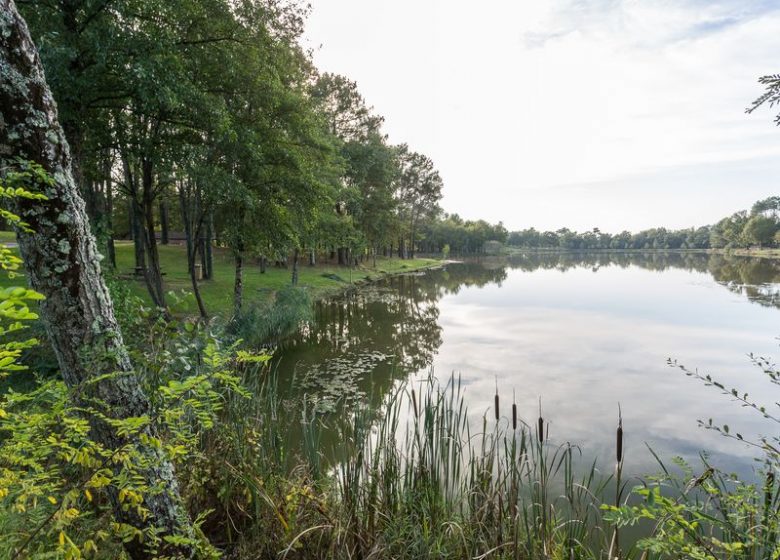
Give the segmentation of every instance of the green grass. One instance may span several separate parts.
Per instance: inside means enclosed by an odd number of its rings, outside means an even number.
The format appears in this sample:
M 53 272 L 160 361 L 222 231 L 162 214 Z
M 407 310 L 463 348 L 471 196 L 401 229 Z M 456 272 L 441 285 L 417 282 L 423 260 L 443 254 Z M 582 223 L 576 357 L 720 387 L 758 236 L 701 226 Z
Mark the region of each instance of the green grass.
M 345 288 L 351 284 L 362 283 L 386 275 L 422 269 L 438 265 L 439 261 L 432 259 L 416 259 L 378 258 L 376 270 L 368 260 L 365 265 L 354 269 L 327 264 L 310 267 L 305 257 L 299 260 L 299 286 L 307 289 L 313 298 L 318 298 Z M 201 291 L 207 310 L 211 314 L 230 313 L 233 303 L 234 263 L 228 250 L 214 249 L 214 278 L 200 283 Z M 269 298 L 277 291 L 291 284 L 291 264 L 286 268 L 278 268 L 269 263 L 264 274 L 260 274 L 260 267 L 255 258 L 246 258 L 244 269 L 244 297 L 246 303 Z M 159 253 L 166 291 L 191 292 L 191 285 L 187 270 L 185 246 L 180 245 L 159 245 Z M 117 263 L 116 277 L 130 287 L 132 293 L 150 301 L 143 279 L 133 277 L 134 262 L 133 243 L 128 241 L 117 241 L 116 245 Z M 193 297 L 189 295 L 175 305 L 175 310 L 185 313 L 197 313 L 197 308 Z M 0 280 L 0 286 L 4 287 L 23 284 L 23 280 L 18 277 L 9 280 L 4 274 Z

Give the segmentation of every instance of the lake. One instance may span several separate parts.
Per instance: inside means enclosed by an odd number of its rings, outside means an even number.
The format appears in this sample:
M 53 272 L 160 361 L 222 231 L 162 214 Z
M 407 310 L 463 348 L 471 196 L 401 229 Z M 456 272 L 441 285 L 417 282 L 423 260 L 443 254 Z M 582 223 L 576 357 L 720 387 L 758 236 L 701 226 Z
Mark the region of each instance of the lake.
M 767 433 L 774 426 L 711 387 L 707 387 L 667 364 L 669 357 L 755 397 L 763 404 L 774 406 L 780 392 L 750 360 L 748 353 L 764 356 L 780 355 L 776 338 L 780 331 L 780 262 L 767 259 L 699 254 L 661 253 L 633 254 L 529 254 L 448 265 L 441 269 L 392 277 L 316 305 L 315 320 L 277 351 L 276 362 L 281 380 L 325 411 L 343 402 L 367 402 L 379 407 L 388 392 L 405 379 L 421 380 L 432 372 L 444 382 L 453 374 L 461 378 L 474 427 L 486 412 L 490 415 L 497 386 L 506 416 L 514 394 L 522 419 L 532 424 L 538 416 L 539 400 L 554 443 L 570 442 L 582 448 L 583 464 L 595 459 L 606 469 L 614 460 L 614 436 L 620 405 L 624 424 L 626 473 L 657 472 L 658 468 L 645 443 L 666 460 L 678 455 L 698 466 L 698 453 L 708 449 L 711 461 L 722 469 L 748 475 L 754 467 L 754 453 L 748 446 L 699 427 L 697 419 L 710 419 L 748 437 Z

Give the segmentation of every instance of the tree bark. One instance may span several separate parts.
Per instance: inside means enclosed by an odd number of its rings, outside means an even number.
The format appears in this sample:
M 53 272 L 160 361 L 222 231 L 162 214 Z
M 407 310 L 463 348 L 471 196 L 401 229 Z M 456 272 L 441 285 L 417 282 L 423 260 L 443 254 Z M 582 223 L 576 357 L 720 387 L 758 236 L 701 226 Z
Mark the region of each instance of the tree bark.
M 167 310 L 158 249 L 154 224 L 154 183 L 153 162 L 148 158 L 142 159 L 141 170 L 143 224 L 145 228 L 144 240 L 146 245 L 147 268 L 146 266 L 147 283 L 153 300 L 156 306 L 162 309 Z
M 417 216 L 413 213 L 411 228 L 409 247 L 409 258 L 413 259 L 415 256 L 416 233 L 417 223 Z
M 57 118 L 57 109 L 45 79 L 41 62 L 26 25 L 12 0 L 0 0 L 0 103 L 3 124 L 0 128 L 0 158 L 3 170 L 13 169 L 14 158 L 20 157 L 40 164 L 54 180 L 51 184 L 39 185 L 46 201 L 18 200 L 14 209 L 30 226 L 34 233 L 18 232 L 19 246 L 31 286 L 46 297 L 40 304 L 41 317 L 56 355 L 63 378 L 69 387 L 78 389 L 79 399 L 88 398 L 91 406 L 103 406 L 101 412 L 110 418 L 121 419 L 152 415 L 151 407 L 134 373 L 114 313 L 113 305 L 101 273 L 96 242 L 90 231 L 84 203 L 71 174 L 71 159 L 68 145 Z M 128 524 L 142 531 L 157 531 L 162 540 L 156 555 L 194 557 L 193 545 L 168 543 L 163 537 L 170 535 L 194 536 L 194 530 L 181 501 L 173 467 L 158 448 L 148 443 L 148 438 L 157 436 L 150 425 L 142 435 L 120 435 L 106 422 L 93 415 L 90 420 L 94 437 L 109 449 L 119 449 L 130 445 L 142 456 L 137 471 L 149 488 L 161 488 L 160 492 L 150 492 L 145 496 L 146 516 L 141 516 L 132 508 L 125 510 L 118 501 L 118 488 L 109 489 L 116 521 Z M 145 543 L 134 540 L 125 544 L 131 559 L 144 560 L 153 557 Z
M 213 211 L 209 210 L 206 223 L 206 233 L 205 256 L 205 277 L 208 279 L 213 279 L 213 250 L 212 246 L 214 237 L 214 230 Z
M 206 251 L 207 242 L 205 228 L 201 226 L 199 229 L 198 238 L 198 252 L 200 257 L 203 279 L 209 279 L 207 258 Z
M 297 286 L 299 273 L 298 269 L 299 249 L 296 247 L 294 250 L 293 258 L 293 262 L 291 282 L 293 286 Z
M 116 269 L 116 254 L 114 240 L 113 213 L 114 209 L 113 202 L 113 187 L 110 169 L 110 160 L 106 161 L 105 181 L 106 197 L 106 214 L 107 236 L 106 241 L 108 261 L 113 269 Z
M 234 291 L 234 316 L 238 317 L 241 312 L 243 300 L 243 252 L 241 246 L 234 252 L 235 266 Z
M 135 274 L 140 274 L 147 278 L 146 268 L 145 235 L 145 230 L 141 222 L 143 221 L 141 205 L 133 198 L 130 202 L 131 207 L 132 225 L 132 230 L 134 245 L 135 269 Z M 151 294 L 152 292 L 151 287 L 147 286 Z
M 183 225 L 185 230 L 188 271 L 190 276 L 191 284 L 201 318 L 205 320 L 209 318 L 199 288 L 195 267 L 195 262 L 197 258 L 198 248 L 198 244 L 196 240 L 200 239 L 202 224 L 202 214 L 198 208 L 191 208 L 192 202 L 191 190 L 182 183 L 179 187 L 179 192 Z
M 142 211 L 137 199 L 137 194 L 136 175 L 131 167 L 129 159 L 125 151 L 120 148 L 120 154 L 122 163 L 125 186 L 129 200 L 129 210 L 130 232 L 134 245 L 135 269 L 134 273 L 137 275 L 143 275 L 147 283 L 148 290 L 152 295 L 152 290 L 148 281 L 148 276 L 146 272 L 145 243 L 144 229 L 142 226 Z
M 169 220 L 168 205 L 166 199 L 161 199 L 159 206 L 160 217 L 161 231 L 161 245 L 169 245 Z

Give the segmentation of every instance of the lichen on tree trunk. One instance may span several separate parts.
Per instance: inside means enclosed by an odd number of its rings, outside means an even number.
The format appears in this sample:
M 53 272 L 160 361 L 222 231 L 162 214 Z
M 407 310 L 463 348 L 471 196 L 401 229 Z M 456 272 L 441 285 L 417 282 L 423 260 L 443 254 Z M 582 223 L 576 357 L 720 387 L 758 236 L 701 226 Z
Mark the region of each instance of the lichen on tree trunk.
M 150 405 L 133 371 L 114 313 L 112 302 L 100 270 L 100 257 L 86 217 L 85 206 L 71 173 L 71 158 L 68 145 L 58 121 L 56 106 L 46 82 L 41 62 L 26 25 L 12 0 L 0 0 L 0 156 L 2 173 L 13 168 L 16 157 L 41 164 L 54 180 L 50 185 L 40 185 L 46 201 L 20 200 L 15 209 L 30 226 L 33 233 L 19 232 L 18 240 L 30 284 L 47 298 L 41 304 L 41 316 L 57 358 L 64 381 L 92 404 L 100 403 L 106 416 L 117 419 L 150 416 Z M 143 458 L 139 472 L 150 488 L 163 488 L 161 492 L 151 492 L 144 498 L 149 514 L 143 517 L 134 510 L 121 507 L 114 488 L 112 499 L 116 520 L 145 531 L 155 528 L 161 537 L 175 534 L 193 538 L 194 530 L 180 499 L 173 467 L 158 448 L 142 441 L 137 435 L 121 436 L 105 422 L 94 418 L 91 422 L 94 437 L 111 450 L 131 445 Z M 190 558 L 195 554 L 191 544 L 173 545 L 163 542 L 158 554 Z M 145 543 L 132 541 L 125 545 L 131 557 L 136 560 L 150 558 Z M 154 436 L 154 428 L 148 427 L 146 436 Z

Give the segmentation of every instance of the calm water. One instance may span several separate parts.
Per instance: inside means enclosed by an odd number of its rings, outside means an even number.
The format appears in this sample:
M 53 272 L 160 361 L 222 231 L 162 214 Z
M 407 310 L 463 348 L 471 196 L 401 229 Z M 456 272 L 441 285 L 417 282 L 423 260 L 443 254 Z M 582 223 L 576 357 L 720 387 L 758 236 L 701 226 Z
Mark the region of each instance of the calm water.
M 409 376 L 423 377 L 432 368 L 441 380 L 454 373 L 462 378 L 475 426 L 492 404 L 496 384 L 507 408 L 514 392 L 523 419 L 534 422 L 541 396 L 545 420 L 550 421 L 550 439 L 580 445 L 586 462 L 596 457 L 605 466 L 611 464 L 619 403 L 622 408 L 626 438 L 626 470 L 636 473 L 658 470 L 645 442 L 663 457 L 681 456 L 695 463 L 700 450 L 711 450 L 711 459 L 721 468 L 747 473 L 754 465 L 750 448 L 698 427 L 697 420 L 711 418 L 747 436 L 765 433 L 771 426 L 736 403 L 666 365 L 670 357 L 771 404 L 780 399 L 780 393 L 750 361 L 747 355 L 780 356 L 776 337 L 780 331 L 780 263 L 763 259 L 700 255 L 529 255 L 505 261 L 453 264 L 442 270 L 391 278 L 355 293 L 317 305 L 315 322 L 277 353 L 281 378 L 324 409 L 352 399 L 379 404 L 392 387 Z

